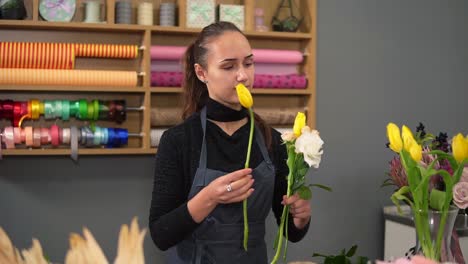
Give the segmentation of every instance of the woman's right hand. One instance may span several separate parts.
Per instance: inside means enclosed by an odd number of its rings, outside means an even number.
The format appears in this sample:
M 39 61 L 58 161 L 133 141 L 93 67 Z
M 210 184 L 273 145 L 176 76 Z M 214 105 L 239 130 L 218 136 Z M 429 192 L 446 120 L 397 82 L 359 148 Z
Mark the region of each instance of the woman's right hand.
M 213 201 L 217 204 L 226 204 L 238 202 L 242 201 L 246 199 L 252 194 L 254 190 L 252 187 L 254 180 L 251 175 L 252 171 L 251 167 L 246 169 L 241 169 L 217 178 L 205 187 L 206 191 Z
M 218 204 L 226 204 L 238 202 L 245 200 L 252 194 L 254 190 L 252 187 L 254 180 L 251 175 L 252 169 L 248 168 L 235 171 L 231 173 L 218 177 L 205 187 L 187 203 L 188 210 L 194 221 L 199 223 L 213 211 Z

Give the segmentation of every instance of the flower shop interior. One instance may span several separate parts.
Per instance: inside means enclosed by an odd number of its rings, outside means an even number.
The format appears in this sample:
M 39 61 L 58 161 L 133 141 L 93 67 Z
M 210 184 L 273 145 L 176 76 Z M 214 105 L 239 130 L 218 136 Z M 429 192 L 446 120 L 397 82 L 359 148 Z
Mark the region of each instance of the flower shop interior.
M 295 5 L 313 7 L 314 18 L 310 19 L 308 11 L 299 9 L 308 28 L 306 33 L 272 33 L 270 18 L 279 3 L 285 1 L 277 0 L 264 22 L 264 28 L 245 29 L 254 47 L 280 49 L 285 42 L 305 54 L 300 70 L 306 74 L 309 82 L 306 90 L 293 93 L 291 100 L 271 100 L 284 97 L 288 92 L 279 92 L 269 89 L 252 93 L 262 107 L 288 107 L 307 106 L 309 124 L 319 131 L 324 142 L 322 161 L 319 168 L 310 170 L 308 180 L 313 183 L 329 186 L 332 192 L 312 188 L 310 229 L 304 239 L 297 243 L 289 243 L 285 264 L 303 260 L 309 263 L 323 263 L 323 257 L 312 256 L 316 253 L 329 256 L 341 254 L 341 250 L 357 246 L 355 256 L 364 256 L 370 260 L 388 260 L 404 256 L 416 242 L 416 235 L 410 220 L 398 214 L 391 198 L 396 189 L 394 185 L 382 186 L 390 178 L 390 162 L 396 155 L 388 146 L 387 124 L 392 122 L 400 126 L 405 125 L 415 133 L 421 123 L 428 134 L 446 133 L 449 144 L 457 133 L 467 136 L 468 92 L 468 1 L 407 0 L 294 0 Z M 129 129 L 128 149 L 117 147 L 103 152 L 80 148 L 79 157 L 70 157 L 70 150 L 42 153 L 27 147 L 11 150 L 2 142 L 3 154 L 0 163 L 0 226 L 19 250 L 31 248 L 33 237 L 40 241 L 44 254 L 53 263 L 63 263 L 69 246 L 70 233 L 81 233 L 84 226 L 90 230 L 106 257 L 111 260 L 116 256 L 120 227 L 137 217 L 140 228 L 147 228 L 153 183 L 155 148 L 150 145 L 151 113 L 147 110 L 153 105 L 163 107 L 175 101 L 180 92 L 173 92 L 167 83 L 154 85 L 148 63 L 144 62 L 146 76 L 136 76 L 140 92 L 131 91 L 132 87 L 114 88 L 110 91 L 72 86 L 69 92 L 61 85 L 48 98 L 46 84 L 35 88 L 28 84 L 5 85 L 0 75 L 0 101 L 10 99 L 24 101 L 36 97 L 41 100 L 67 98 L 77 100 L 82 96 L 109 100 L 123 93 L 129 107 L 143 106 L 128 113 L 126 123 L 118 127 Z M 117 26 L 117 18 L 113 11 L 101 11 L 100 17 L 111 16 L 115 26 L 98 22 L 82 27 L 76 21 L 85 19 L 81 9 L 81 17 L 75 18 L 72 26 L 47 26 L 46 17 L 51 14 L 43 11 L 37 1 L 24 0 L 36 4 L 26 7 L 27 18 L 15 20 L 0 12 L 0 42 L 48 40 L 40 34 L 51 34 L 57 43 L 70 36 L 75 41 L 88 34 L 91 41 L 111 36 L 114 40 L 121 29 L 130 40 L 118 40 L 119 45 L 142 41 L 148 47 L 152 42 L 161 45 L 179 45 L 185 36 L 193 36 L 197 29 L 165 29 L 161 26 L 134 25 Z M 156 248 L 147 231 L 143 241 L 145 263 L 165 263 L 164 253 Z M 468 221 L 459 217 L 455 223 L 460 253 L 468 260 Z M 274 256 L 273 242 L 278 227 L 271 213 L 267 220 L 266 238 L 269 260 Z M 76 68 L 95 64 L 98 70 L 112 64 L 91 59 L 87 63 L 77 59 Z M 140 67 L 136 63 L 118 61 L 116 68 L 134 69 Z M 11 123 L 5 116 L 0 121 L 0 129 L 5 134 Z M 216 6 L 220 3 L 241 5 L 252 0 L 238 1 L 217 0 Z M 170 34 L 169 40 L 158 40 L 157 34 Z M 188 2 L 192 1 L 154 1 L 153 4 Z M 95 125 L 113 126 L 115 122 L 99 122 Z M 138 50 L 147 57 L 149 63 L 150 50 Z M 55 124 L 40 117 L 39 124 Z M 254 18 L 245 17 L 245 23 L 256 23 Z M 0 0 L 0 10 L 4 3 L 15 0 Z M 179 16 L 175 23 L 186 23 Z M 92 8 L 77 4 L 77 9 Z M 167 90 L 159 91 L 154 86 L 161 86 Z M 59 126 L 67 124 L 58 120 Z M 251 33 L 256 30 L 265 32 Z

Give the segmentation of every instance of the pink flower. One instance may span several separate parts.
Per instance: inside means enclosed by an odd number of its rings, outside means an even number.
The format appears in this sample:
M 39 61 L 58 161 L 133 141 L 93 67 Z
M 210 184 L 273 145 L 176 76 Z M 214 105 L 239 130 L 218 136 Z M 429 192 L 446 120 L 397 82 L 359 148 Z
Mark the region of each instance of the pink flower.
M 453 187 L 453 200 L 456 206 L 457 206 L 462 209 L 466 209 L 468 206 L 468 182 L 460 181 Z

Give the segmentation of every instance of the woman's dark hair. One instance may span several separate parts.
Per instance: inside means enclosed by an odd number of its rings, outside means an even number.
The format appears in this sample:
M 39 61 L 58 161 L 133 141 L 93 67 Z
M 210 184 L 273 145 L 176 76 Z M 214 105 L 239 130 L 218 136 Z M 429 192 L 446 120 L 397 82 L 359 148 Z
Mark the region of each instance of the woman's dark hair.
M 240 29 L 236 27 L 232 22 L 220 21 L 204 27 L 194 42 L 188 46 L 183 58 L 184 69 L 185 75 L 183 85 L 184 90 L 183 97 L 183 105 L 182 118 L 185 119 L 192 114 L 199 111 L 204 107 L 209 96 L 208 95 L 206 84 L 199 80 L 196 74 L 194 65 L 197 63 L 206 69 L 208 64 L 206 62 L 208 49 L 207 44 L 215 38 L 220 36 L 229 31 L 238 32 L 245 36 Z M 266 145 L 270 150 L 271 140 L 271 131 L 269 126 L 255 113 L 255 122 L 260 128 L 264 136 Z

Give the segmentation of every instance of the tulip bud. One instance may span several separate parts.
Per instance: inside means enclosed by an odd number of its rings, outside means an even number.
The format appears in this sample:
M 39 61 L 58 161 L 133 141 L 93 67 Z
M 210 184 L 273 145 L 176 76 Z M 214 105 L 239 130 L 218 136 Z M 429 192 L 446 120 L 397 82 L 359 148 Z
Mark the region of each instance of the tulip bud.
M 236 91 L 241 105 L 246 108 L 251 108 L 253 105 L 253 99 L 251 94 L 249 90 L 241 83 L 240 82 L 237 86 L 236 84 Z
M 302 133 L 302 128 L 305 126 L 306 120 L 305 114 L 301 112 L 298 112 L 296 116 L 293 128 L 293 132 L 296 137 L 299 137 Z
M 402 139 L 400 135 L 400 131 L 399 127 L 395 124 L 393 123 L 389 123 L 387 126 L 387 137 L 390 143 L 389 147 L 395 152 L 398 153 L 402 151 L 403 145 Z

